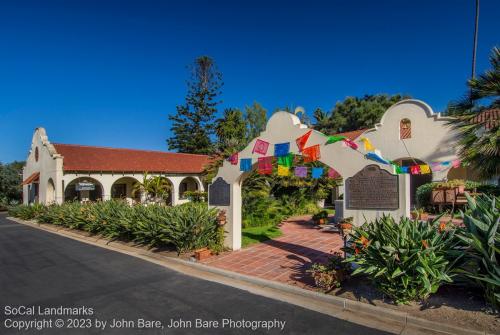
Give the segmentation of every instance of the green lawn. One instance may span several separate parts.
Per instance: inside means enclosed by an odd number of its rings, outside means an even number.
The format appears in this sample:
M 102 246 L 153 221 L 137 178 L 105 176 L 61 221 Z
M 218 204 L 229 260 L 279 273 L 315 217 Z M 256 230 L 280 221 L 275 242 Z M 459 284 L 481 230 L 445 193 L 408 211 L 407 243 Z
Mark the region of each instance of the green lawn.
M 246 247 L 252 244 L 263 242 L 263 241 L 278 237 L 282 235 L 281 231 L 278 227 L 272 226 L 265 226 L 261 227 L 242 228 L 242 247 Z

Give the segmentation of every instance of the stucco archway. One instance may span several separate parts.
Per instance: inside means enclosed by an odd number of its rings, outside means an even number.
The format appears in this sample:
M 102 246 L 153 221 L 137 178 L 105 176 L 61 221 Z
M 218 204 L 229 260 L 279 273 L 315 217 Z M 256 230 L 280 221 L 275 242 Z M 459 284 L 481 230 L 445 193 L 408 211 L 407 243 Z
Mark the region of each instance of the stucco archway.
M 79 177 L 72 180 L 65 186 L 64 195 L 64 201 L 98 201 L 103 200 L 104 189 L 101 183 L 97 180 L 93 178 L 89 177 Z
M 409 188 L 410 194 L 410 205 L 413 209 L 416 205 L 416 192 L 419 187 L 425 184 L 433 182 L 433 171 L 427 174 L 410 174 L 409 176 L 410 184 Z M 403 158 L 400 158 L 393 161 L 401 166 L 408 166 L 426 164 L 425 162 L 419 159 L 411 157 L 407 157 Z
M 141 193 L 134 190 L 134 186 L 140 181 L 133 177 L 125 176 L 127 177 L 122 177 L 115 180 L 111 186 L 110 194 L 112 199 L 119 199 L 126 200 L 130 202 L 134 202 L 136 203 L 141 201 Z
M 194 178 L 190 176 L 181 180 L 179 186 L 179 191 L 178 189 L 179 195 L 179 199 L 184 200 L 182 199 L 186 199 L 185 192 L 197 191 L 201 189 L 201 185 L 199 181 L 195 178 Z
M 334 169 L 345 179 L 351 177 L 368 165 L 376 165 L 381 169 L 393 173 L 393 166 L 385 165 L 366 159 L 363 150 L 356 151 L 346 147 L 340 142 L 327 145 L 325 135 L 317 131 L 309 129 L 306 125 L 302 124 L 296 115 L 286 112 L 276 112 L 269 120 L 264 131 L 255 139 L 251 141 L 247 147 L 237 154 L 239 158 L 251 158 L 254 164 L 261 155 L 253 152 L 255 142 L 259 139 L 271 143 L 266 156 L 273 156 L 274 150 L 273 144 L 290 142 L 290 153 L 301 155 L 295 140 L 311 130 L 307 146 L 319 145 L 321 153 L 320 162 Z M 233 164 L 226 160 L 221 167 L 209 188 L 209 205 L 225 210 L 227 217 L 227 224 L 226 228 L 227 234 L 225 241 L 226 245 L 234 250 L 241 248 L 241 217 L 242 213 L 241 206 L 241 190 L 242 182 L 249 172 L 241 172 L 238 164 Z M 343 215 L 351 216 L 356 224 L 362 224 L 365 219 L 370 220 L 386 214 L 391 214 L 396 217 L 409 214 L 409 196 L 407 192 L 408 175 L 398 175 L 399 200 L 400 208 L 396 210 L 372 210 L 368 211 L 348 210 L 343 203 Z M 217 203 L 211 200 L 216 198 L 211 194 L 212 187 L 223 190 L 223 199 L 217 196 Z

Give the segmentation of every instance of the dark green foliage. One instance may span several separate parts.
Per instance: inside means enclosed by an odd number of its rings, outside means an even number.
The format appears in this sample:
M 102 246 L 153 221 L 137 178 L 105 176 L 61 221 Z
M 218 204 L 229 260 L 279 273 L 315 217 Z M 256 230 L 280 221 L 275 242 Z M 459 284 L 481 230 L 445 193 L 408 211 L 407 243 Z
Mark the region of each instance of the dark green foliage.
M 314 113 L 317 122 L 314 126 L 315 129 L 326 134 L 331 134 L 355 130 L 365 128 L 370 128 L 380 121 L 381 117 L 390 106 L 404 99 L 411 98 L 408 96 L 403 96 L 398 94 L 393 96 L 383 95 L 366 95 L 362 98 L 354 97 L 347 97 L 343 102 L 337 102 L 331 113 L 327 113 L 318 108 Z
M 229 156 L 231 154 L 242 150 L 247 144 L 247 125 L 243 117 L 243 113 L 238 109 L 226 109 L 224 112 L 223 117 L 216 121 L 215 132 L 217 136 L 217 150 L 225 156 Z
M 201 56 L 195 60 L 195 64 L 192 68 L 192 77 L 188 84 L 188 91 L 185 104 L 177 106 L 177 114 L 168 116 L 173 123 L 171 129 L 173 136 L 166 141 L 170 149 L 185 153 L 204 154 L 210 154 L 215 150 L 211 138 L 214 132 L 214 127 L 215 115 L 217 112 L 218 98 L 222 84 L 222 75 L 217 69 L 214 60 L 207 56 Z
M 446 229 L 439 225 L 438 219 L 430 223 L 402 218 L 397 222 L 391 217 L 385 216 L 373 222 L 359 227 L 355 227 L 351 237 L 353 242 L 344 250 L 351 256 L 345 261 L 354 263 L 358 266 L 352 275 L 363 274 L 368 276 L 379 290 L 390 297 L 397 303 L 404 303 L 426 299 L 430 294 L 435 293 L 442 284 L 452 282 L 451 276 L 455 263 L 459 261 L 461 252 L 453 249 L 457 243 L 454 228 Z
M 267 110 L 261 106 L 258 102 L 254 102 L 251 106 L 245 106 L 245 118 L 247 130 L 247 142 L 249 142 L 260 135 L 260 134 L 265 128 L 267 121 Z
M 500 125 L 498 121 L 492 119 L 479 122 L 476 118 L 478 114 L 484 112 L 489 109 L 500 108 L 500 49 L 494 48 L 490 58 L 491 68 L 478 77 L 468 81 L 468 90 L 466 95 L 462 100 L 452 103 L 448 110 L 449 114 L 453 115 L 455 119 L 449 123 L 459 132 L 461 137 L 459 143 L 459 154 L 462 161 L 473 169 L 482 177 L 487 179 L 499 176 L 500 158 Z
M 21 202 L 22 200 L 22 169 L 24 165 L 24 162 L 18 162 L 16 161 L 5 165 L 0 163 L 0 206 L 6 206 L 12 203 Z
M 207 200 L 208 194 L 207 192 L 199 191 L 188 191 L 184 192 L 184 197 L 190 201 L 195 202 L 206 202 Z
M 465 229 L 460 229 L 457 235 L 464 244 L 466 257 L 467 261 L 463 268 L 465 275 L 483 288 L 487 300 L 498 310 L 500 310 L 500 203 L 499 198 L 489 197 L 485 195 L 479 196 L 475 199 L 466 194 L 468 199 L 469 209 L 464 213 L 462 213 Z
M 41 205 L 37 204 L 32 204 L 34 205 L 20 205 L 9 207 L 8 212 L 10 216 L 19 218 L 25 220 L 32 220 L 36 219 L 45 212 L 45 207 Z
M 152 204 L 145 206 L 139 205 L 132 207 L 121 201 L 107 201 L 88 204 L 82 204 L 75 202 L 68 202 L 61 205 L 44 206 L 40 205 L 19 205 L 10 209 L 10 215 L 27 220 L 35 219 L 42 223 L 60 225 L 65 227 L 87 231 L 96 234 L 100 234 L 111 239 L 132 240 L 138 243 L 152 247 L 174 246 L 179 253 L 198 248 L 212 246 L 221 249 L 220 230 L 216 222 L 217 209 L 208 209 L 206 203 L 189 203 L 174 207 L 170 207 Z

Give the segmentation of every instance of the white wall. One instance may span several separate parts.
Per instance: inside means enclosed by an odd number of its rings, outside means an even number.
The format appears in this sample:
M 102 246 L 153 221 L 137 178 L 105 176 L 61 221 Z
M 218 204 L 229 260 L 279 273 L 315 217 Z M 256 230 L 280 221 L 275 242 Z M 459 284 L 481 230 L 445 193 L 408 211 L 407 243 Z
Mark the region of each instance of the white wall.
M 143 173 L 97 173 L 93 172 L 87 173 L 63 172 L 63 157 L 57 153 L 54 147 L 49 141 L 46 132 L 44 128 L 37 128 L 33 134 L 31 147 L 23 171 L 23 181 L 35 172 L 40 172 L 39 195 L 39 202 L 44 204 L 48 203 L 47 198 L 47 193 L 54 193 L 48 195 L 55 200 L 56 203 L 62 203 L 64 199 L 63 181 L 66 188 L 74 179 L 85 177 L 89 177 L 98 181 L 103 186 L 103 196 L 104 200 L 111 199 L 111 188 L 113 184 L 121 178 L 128 177 L 140 182 L 143 180 Z M 171 182 L 173 186 L 172 204 L 175 205 L 188 202 L 188 199 L 180 199 L 179 194 L 179 187 L 182 181 L 188 177 L 192 177 L 198 185 L 199 190 L 204 191 L 204 185 L 201 174 L 161 174 Z M 23 203 L 28 204 L 28 186 L 23 184 Z M 50 178 L 54 183 L 55 189 L 53 190 L 46 188 Z M 35 160 L 35 153 L 37 147 L 38 149 L 38 161 Z M 160 174 L 151 173 L 150 176 L 159 176 Z
M 368 130 L 362 135 L 370 140 L 374 146 L 380 150 L 383 157 L 392 161 L 402 158 L 407 158 L 412 157 L 428 163 L 432 161 L 447 161 L 457 159 L 457 149 L 458 135 L 456 131 L 446 124 L 450 121 L 450 118 L 443 117 L 433 112 L 430 106 L 421 101 L 411 99 L 409 100 L 404 100 L 390 107 L 384 114 L 380 123 L 375 126 L 375 128 Z M 411 138 L 402 141 L 400 138 L 400 121 L 408 118 L 411 122 Z M 441 180 L 445 179 L 450 167 L 438 172 L 433 172 L 433 180 Z M 404 144 L 406 143 L 407 151 Z
M 60 204 L 63 200 L 62 193 L 62 157 L 56 153 L 55 149 L 50 142 L 49 142 L 44 128 L 36 128 L 32 138 L 31 147 L 28 156 L 26 160 L 26 164 L 23 170 L 23 181 L 34 173 L 39 172 L 40 174 L 39 189 L 39 203 L 46 203 L 47 189 L 48 182 L 50 178 L 53 180 L 55 188 L 55 201 Z M 23 203 L 28 203 L 28 186 L 23 184 Z M 35 156 L 36 147 L 38 150 L 38 161 L 36 161 Z

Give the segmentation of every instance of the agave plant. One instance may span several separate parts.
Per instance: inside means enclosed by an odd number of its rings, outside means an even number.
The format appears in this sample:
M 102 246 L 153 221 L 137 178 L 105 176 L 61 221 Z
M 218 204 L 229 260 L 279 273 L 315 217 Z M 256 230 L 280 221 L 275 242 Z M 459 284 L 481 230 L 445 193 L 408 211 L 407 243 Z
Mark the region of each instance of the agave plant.
M 495 308 L 500 309 L 500 234 L 499 226 L 500 224 L 500 206 L 499 199 L 485 195 L 478 196 L 476 199 L 471 198 L 466 192 L 469 210 L 461 213 L 464 221 L 465 229 L 461 229 L 457 235 L 459 239 L 465 243 L 466 249 L 466 256 L 468 261 L 463 268 L 465 275 L 484 288 L 485 297 Z
M 357 266 L 352 275 L 363 274 L 370 278 L 378 289 L 398 303 L 403 303 L 427 299 L 431 293 L 435 293 L 442 284 L 452 282 L 452 269 L 462 256 L 453 249 L 458 242 L 454 237 L 455 230 L 440 225 L 438 219 L 430 223 L 401 217 L 399 223 L 389 216 L 383 217 L 360 227 L 355 227 L 351 235 L 352 241 L 351 245 L 343 249 L 350 255 L 345 262 L 351 262 Z

